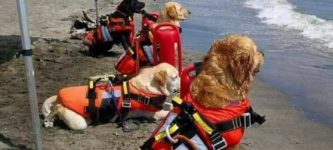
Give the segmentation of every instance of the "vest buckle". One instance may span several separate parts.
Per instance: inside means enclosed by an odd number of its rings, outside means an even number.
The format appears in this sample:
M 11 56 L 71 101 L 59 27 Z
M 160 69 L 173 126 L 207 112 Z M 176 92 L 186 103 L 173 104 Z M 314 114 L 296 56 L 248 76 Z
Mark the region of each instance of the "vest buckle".
M 122 107 L 125 108 L 131 108 L 131 103 L 130 98 L 124 98 L 123 102 L 122 103 Z
M 251 121 L 251 115 L 248 111 L 247 113 L 242 114 L 244 125 L 243 123 L 244 128 L 248 128 L 251 127 L 252 122 Z

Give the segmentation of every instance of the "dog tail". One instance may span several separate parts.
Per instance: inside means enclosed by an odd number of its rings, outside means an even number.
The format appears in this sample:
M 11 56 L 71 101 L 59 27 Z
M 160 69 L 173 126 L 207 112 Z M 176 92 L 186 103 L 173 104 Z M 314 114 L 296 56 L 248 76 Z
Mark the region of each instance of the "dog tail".
M 42 106 L 41 112 L 42 112 L 43 117 L 46 118 L 51 112 L 51 107 L 53 107 L 57 100 L 57 96 L 55 95 L 53 96 L 52 96 L 45 100 Z

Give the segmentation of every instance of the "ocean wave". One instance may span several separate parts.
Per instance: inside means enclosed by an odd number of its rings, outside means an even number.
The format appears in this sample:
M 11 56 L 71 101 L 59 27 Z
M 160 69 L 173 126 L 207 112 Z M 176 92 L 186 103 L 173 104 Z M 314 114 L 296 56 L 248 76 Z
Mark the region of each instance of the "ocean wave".
M 316 39 L 322 41 L 328 48 L 333 48 L 333 22 L 329 20 L 322 19 L 314 15 L 303 14 L 296 11 L 296 6 L 292 4 L 286 0 L 246 0 L 245 5 L 247 7 L 259 10 L 258 17 L 263 20 L 264 23 L 271 24 L 283 27 L 290 29 L 299 30 L 302 35 L 311 39 Z

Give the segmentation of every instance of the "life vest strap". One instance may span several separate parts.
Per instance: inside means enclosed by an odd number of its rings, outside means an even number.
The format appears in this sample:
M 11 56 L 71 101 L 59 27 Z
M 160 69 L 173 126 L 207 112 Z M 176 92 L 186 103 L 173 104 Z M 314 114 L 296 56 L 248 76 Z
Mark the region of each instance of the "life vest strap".
M 145 105 L 149 105 L 157 108 L 160 109 L 163 107 L 163 104 L 166 98 L 166 96 L 150 97 L 146 97 L 144 96 L 131 93 L 129 93 L 128 96 L 129 98 L 144 104 Z
M 212 144 L 213 149 L 216 150 L 222 150 L 226 148 L 227 147 L 227 143 L 224 137 L 221 136 L 219 132 L 214 132 L 210 137 Z
M 265 116 L 261 116 L 252 110 L 251 106 L 248 111 L 240 116 L 227 121 L 222 122 L 215 124 L 208 123 L 216 129 L 214 130 L 226 132 L 240 128 L 248 128 L 253 124 L 258 123 L 260 126 L 264 121 L 265 123 Z
M 90 114 L 93 124 L 98 122 L 99 114 L 96 106 L 95 105 L 95 100 L 97 97 L 95 89 L 96 87 L 96 82 L 91 80 L 92 81 L 89 81 L 87 96 L 87 97 L 89 100 L 88 105 L 85 109 L 85 112 L 88 112 Z
M 253 111 L 251 107 L 249 108 L 248 112 L 247 112 L 240 116 L 227 121 L 222 122 L 214 124 L 209 121 L 204 117 L 199 114 L 191 104 L 187 103 L 185 103 L 182 99 L 178 97 L 174 97 L 172 100 L 174 106 L 177 107 L 181 108 L 183 112 L 178 115 L 183 115 L 181 116 L 177 116 L 177 118 L 185 119 L 188 121 L 192 121 L 192 123 L 188 123 L 193 125 L 195 121 L 206 133 L 209 137 L 212 145 L 211 145 L 214 150 L 221 150 L 226 148 L 228 144 L 224 137 L 219 133 L 223 132 L 222 133 L 226 132 L 240 128 L 247 128 L 251 126 L 252 124 L 256 123 L 261 124 L 265 121 L 265 117 L 260 115 Z M 182 132 L 183 128 L 181 127 L 176 131 L 178 132 Z M 144 144 L 146 145 L 152 143 L 150 138 L 149 142 Z M 176 124 L 179 119 L 175 119 L 174 124 Z M 160 138 L 165 136 L 156 136 Z M 184 124 L 183 122 L 182 125 Z

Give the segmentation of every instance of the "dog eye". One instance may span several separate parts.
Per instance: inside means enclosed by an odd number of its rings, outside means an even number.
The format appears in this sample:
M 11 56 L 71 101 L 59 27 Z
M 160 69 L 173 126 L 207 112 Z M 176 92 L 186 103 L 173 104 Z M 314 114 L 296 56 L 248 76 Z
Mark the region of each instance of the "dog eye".
M 176 80 L 177 78 L 177 76 L 173 77 L 172 76 L 172 80 Z

